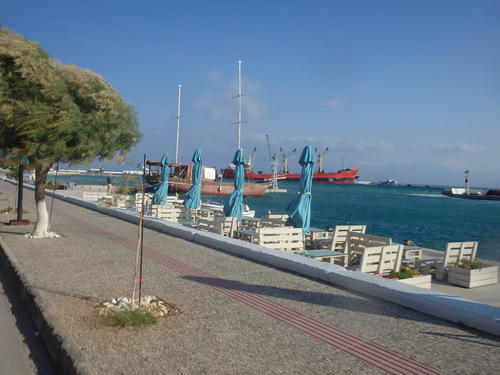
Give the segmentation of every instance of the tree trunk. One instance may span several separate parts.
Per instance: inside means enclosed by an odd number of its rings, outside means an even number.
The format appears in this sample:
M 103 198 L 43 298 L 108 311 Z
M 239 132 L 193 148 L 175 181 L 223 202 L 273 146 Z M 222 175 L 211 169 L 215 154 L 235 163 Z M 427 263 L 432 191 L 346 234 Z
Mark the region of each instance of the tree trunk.
M 49 171 L 50 167 L 39 166 L 35 168 L 35 199 L 37 210 L 37 221 L 33 233 L 33 237 L 49 237 L 49 221 L 48 214 L 46 206 L 45 197 L 45 190 L 46 178 Z

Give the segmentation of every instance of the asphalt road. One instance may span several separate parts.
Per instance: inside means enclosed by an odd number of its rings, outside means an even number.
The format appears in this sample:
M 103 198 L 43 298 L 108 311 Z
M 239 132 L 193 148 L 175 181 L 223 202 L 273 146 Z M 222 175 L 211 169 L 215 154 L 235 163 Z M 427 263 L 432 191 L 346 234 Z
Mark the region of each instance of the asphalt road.
M 9 375 L 16 374 L 29 375 L 33 374 L 48 375 L 56 374 L 56 373 L 49 356 L 38 335 L 34 326 L 25 309 L 25 306 L 11 282 L 6 276 L 4 265 L 0 264 L 0 365 L 0 375 Z

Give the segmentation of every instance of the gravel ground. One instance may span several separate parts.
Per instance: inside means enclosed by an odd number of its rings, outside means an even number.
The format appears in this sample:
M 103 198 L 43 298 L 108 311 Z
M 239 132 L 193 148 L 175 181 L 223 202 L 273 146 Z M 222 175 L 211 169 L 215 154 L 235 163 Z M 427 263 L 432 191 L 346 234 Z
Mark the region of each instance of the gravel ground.
M 155 295 L 173 303 L 181 310 L 181 314 L 161 319 L 158 324 L 145 328 L 107 328 L 99 324 L 95 306 L 101 301 L 132 293 L 135 253 L 122 245 L 91 232 L 67 219 L 66 213 L 131 241 L 137 241 L 137 226 L 55 199 L 51 228 L 61 234 L 62 238 L 42 239 L 25 238 L 24 233 L 31 231 L 33 226 L 10 226 L 5 224 L 16 215 L 5 215 L 0 226 L 1 234 L 38 292 L 45 298 L 50 308 L 96 374 L 130 374 L 135 373 L 166 374 L 377 374 L 383 371 L 227 296 L 191 278 L 178 273 L 150 259 L 144 259 L 144 294 Z M 500 338 L 466 328 L 387 302 L 284 271 L 164 234 L 146 230 L 143 237 L 146 246 L 211 275 L 231 282 L 246 289 L 389 349 L 448 374 L 497 374 L 500 363 Z M 13 204 L 16 187 L 0 180 L 0 209 Z M 35 221 L 35 208 L 31 192 L 26 190 L 24 207 L 29 211 L 23 218 Z

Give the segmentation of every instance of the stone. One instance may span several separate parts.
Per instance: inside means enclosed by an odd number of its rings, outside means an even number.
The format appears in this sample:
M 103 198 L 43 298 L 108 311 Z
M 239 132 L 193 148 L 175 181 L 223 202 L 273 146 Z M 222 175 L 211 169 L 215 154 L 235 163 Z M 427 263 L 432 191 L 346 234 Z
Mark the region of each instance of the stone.
M 122 302 L 126 304 L 129 304 L 130 302 L 128 298 L 124 297 L 120 297 L 118 300 L 118 303 L 122 303 Z
M 145 311 L 149 311 L 158 317 L 161 317 L 178 314 L 179 310 L 172 305 L 155 296 L 146 296 L 141 298 L 141 305 L 138 307 L 138 300 L 134 300 L 132 304 L 130 304 L 130 300 L 125 297 L 119 297 L 118 299 L 110 298 L 99 307 L 97 313 L 101 315 L 111 311 L 127 311 L 136 309 L 140 309 Z

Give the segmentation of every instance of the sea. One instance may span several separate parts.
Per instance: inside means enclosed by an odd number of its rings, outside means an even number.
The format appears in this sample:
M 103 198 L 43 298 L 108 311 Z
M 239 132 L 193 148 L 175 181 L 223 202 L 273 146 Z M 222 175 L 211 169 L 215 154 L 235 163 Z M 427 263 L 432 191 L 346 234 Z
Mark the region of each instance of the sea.
M 367 224 L 367 233 L 389 237 L 395 242 L 400 243 L 407 239 L 422 247 L 445 251 L 446 242 L 478 241 L 478 258 L 500 261 L 500 201 L 482 201 L 453 198 L 442 195 L 440 189 L 424 187 L 330 184 L 314 183 L 312 188 L 311 226 L 318 228 L 348 224 Z M 287 193 L 268 193 L 262 197 L 248 197 L 243 200 L 250 208 L 256 211 L 256 217 L 261 217 L 269 212 L 277 214 L 286 212 L 287 207 L 299 190 L 299 182 L 280 181 L 279 189 L 286 189 Z M 98 185 L 105 185 L 107 175 L 58 175 L 57 181 L 63 183 Z M 114 185 L 141 184 L 140 177 L 115 175 L 112 180 Z M 209 196 L 202 196 L 202 200 L 213 202 L 224 203 L 225 197 Z M 49 175 L 49 180 L 55 180 L 55 175 Z

